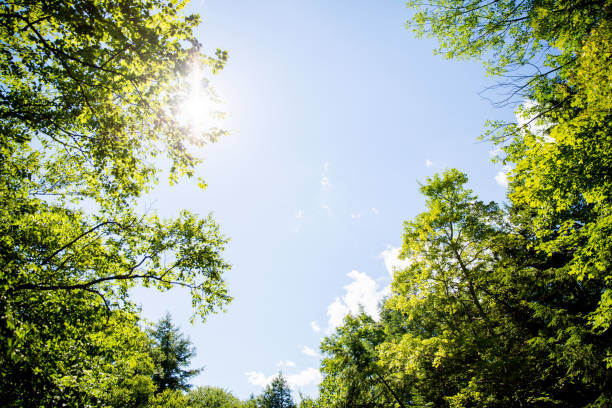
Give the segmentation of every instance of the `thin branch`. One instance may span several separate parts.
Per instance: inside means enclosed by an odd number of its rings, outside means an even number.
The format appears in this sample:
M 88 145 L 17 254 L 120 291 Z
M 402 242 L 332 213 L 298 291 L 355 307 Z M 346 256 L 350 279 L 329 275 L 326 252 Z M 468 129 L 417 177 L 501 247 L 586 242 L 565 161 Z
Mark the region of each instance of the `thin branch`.
M 75 238 L 70 241 L 55 251 L 42 262 L 42 265 L 44 265 L 51 261 L 55 256 L 66 249 L 74 244 L 79 240 L 100 228 L 104 226 L 113 224 L 123 228 L 122 225 L 114 221 L 106 221 L 99 224 L 80 234 Z

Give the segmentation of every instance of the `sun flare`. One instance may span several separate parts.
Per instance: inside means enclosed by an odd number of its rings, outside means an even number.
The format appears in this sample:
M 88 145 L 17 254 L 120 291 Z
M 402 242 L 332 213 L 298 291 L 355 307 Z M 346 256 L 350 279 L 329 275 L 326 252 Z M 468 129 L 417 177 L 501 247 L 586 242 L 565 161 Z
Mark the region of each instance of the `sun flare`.
M 181 126 L 188 127 L 194 136 L 210 133 L 221 128 L 225 113 L 221 109 L 222 102 L 216 93 L 210 82 L 206 77 L 204 67 L 193 67 L 180 85 L 184 93 L 182 94 L 175 112 L 175 118 Z

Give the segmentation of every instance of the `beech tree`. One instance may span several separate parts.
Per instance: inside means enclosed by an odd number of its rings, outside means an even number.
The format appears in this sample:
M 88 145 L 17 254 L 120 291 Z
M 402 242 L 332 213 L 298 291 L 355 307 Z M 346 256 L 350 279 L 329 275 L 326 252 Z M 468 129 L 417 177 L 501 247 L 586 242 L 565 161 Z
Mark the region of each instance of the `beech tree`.
M 475 58 L 484 60 L 490 74 L 498 78 L 510 101 L 516 96 L 520 105 L 518 111 L 522 119 L 520 124 L 493 121 L 485 135 L 503 148 L 500 159 L 511 168 L 508 177 L 510 182 L 509 197 L 514 205 L 529 211 L 532 221 L 528 227 L 538 239 L 532 245 L 548 256 L 569 255 L 567 272 L 580 283 L 592 279 L 596 282 L 604 282 L 598 306 L 589 316 L 591 327 L 604 332 L 612 323 L 612 259 L 610 254 L 612 226 L 610 214 L 612 190 L 610 171 L 612 160 L 611 116 L 612 112 L 610 81 L 612 77 L 612 57 L 609 51 L 612 41 L 612 4 L 609 0 L 591 1 L 546 0 L 542 1 L 509 0 L 495 1 L 465 0 L 436 0 L 425 4 L 411 0 L 408 5 L 417 9 L 409 25 L 419 34 L 435 37 L 441 46 L 437 51 L 450 58 Z
M 169 182 L 176 182 L 181 175 L 191 176 L 198 161 L 189 148 L 211 142 L 225 132 L 218 128 L 201 129 L 181 120 L 178 114 L 189 96 L 186 84 L 208 90 L 203 68 L 214 74 L 223 67 L 228 54 L 218 49 L 215 56 L 205 56 L 192 31 L 200 18 L 183 14 L 184 1 L 46 1 L 16 0 L 0 3 L 0 218 L 0 382 L 8 406 L 98 405 L 103 383 L 90 371 L 118 364 L 105 347 L 92 347 L 90 340 L 113 343 L 112 322 L 126 313 L 136 314 L 128 296 L 129 289 L 139 284 L 167 290 L 178 285 L 190 290 L 196 314 L 201 318 L 224 307 L 230 300 L 222 275 L 229 267 L 221 257 L 226 241 L 211 217 L 202 218 L 184 211 L 165 221 L 152 212 L 142 214 L 136 210 L 137 200 L 155 184 L 160 170 L 153 165 L 158 156 L 170 160 Z M 109 371 L 109 381 L 122 381 Z M 133 336 L 141 332 L 133 320 Z M 189 79 L 200 74 L 198 85 Z M 20 384 L 18 377 L 29 379 Z

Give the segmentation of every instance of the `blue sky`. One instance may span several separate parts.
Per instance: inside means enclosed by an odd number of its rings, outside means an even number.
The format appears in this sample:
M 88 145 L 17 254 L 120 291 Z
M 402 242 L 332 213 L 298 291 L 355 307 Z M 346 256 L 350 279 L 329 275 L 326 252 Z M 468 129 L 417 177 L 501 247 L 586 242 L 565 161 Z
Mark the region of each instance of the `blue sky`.
M 224 387 L 242 398 L 261 392 L 266 381 L 281 369 L 296 391 L 315 396 L 319 364 L 318 347 L 327 330 L 360 305 L 376 316 L 376 303 L 386 292 L 390 279 L 388 267 L 401 242 L 402 223 L 423 210 L 424 202 L 418 191 L 418 181 L 452 166 L 468 173 L 471 187 L 482 199 L 502 201 L 505 193 L 501 167 L 490 162 L 491 144 L 476 141 L 487 119 L 515 120 L 511 108 L 495 109 L 477 93 L 491 83 L 478 63 L 449 61 L 433 54 L 434 41 L 417 38 L 403 26 L 410 13 L 402 1 L 193 0 L 188 10 L 199 13 L 204 20 L 197 33 L 206 50 L 227 49 L 230 57 L 226 69 L 212 80 L 229 115 L 224 125 L 233 133 L 201 151 L 206 161 L 196 170 L 209 186 L 202 192 L 191 179 L 170 188 L 164 179 L 146 202 L 163 216 L 176 216 L 183 207 L 206 216 L 210 211 L 230 240 L 225 256 L 233 268 L 225 277 L 234 300 L 226 313 L 211 316 L 205 324 L 188 324 L 191 311 L 189 296 L 177 289 L 163 294 L 141 290 L 134 292 L 146 318 L 157 321 L 167 310 L 199 350 L 193 365 L 205 369 L 192 383 Z

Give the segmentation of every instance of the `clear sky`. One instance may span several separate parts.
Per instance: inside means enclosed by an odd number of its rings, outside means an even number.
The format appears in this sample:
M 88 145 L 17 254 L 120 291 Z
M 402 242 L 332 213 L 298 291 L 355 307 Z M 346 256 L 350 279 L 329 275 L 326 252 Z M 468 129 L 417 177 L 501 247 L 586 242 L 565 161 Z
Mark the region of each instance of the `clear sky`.
M 209 186 L 200 191 L 192 179 L 170 188 L 163 179 L 146 203 L 163 216 L 176 216 L 183 207 L 204 216 L 212 211 L 223 232 L 231 239 L 225 255 L 232 268 L 225 278 L 234 299 L 227 312 L 211 316 L 205 324 L 189 324 L 191 309 L 189 296 L 177 290 L 162 294 L 139 290 L 134 293 L 146 318 L 156 321 L 168 310 L 199 350 L 193 365 L 205 369 L 192 383 L 224 387 L 242 399 L 261 392 L 267 380 L 281 370 L 296 391 L 315 396 L 317 390 L 320 340 L 347 312 L 357 310 L 359 304 L 375 316 L 377 301 L 385 294 L 390 281 L 389 264 L 401 243 L 402 223 L 424 209 L 424 201 L 418 191 L 418 183 L 450 166 L 468 173 L 471 187 L 483 200 L 504 200 L 502 168 L 490 162 L 491 144 L 476 141 L 487 119 L 514 120 L 511 108 L 497 109 L 477 94 L 491 83 L 478 63 L 449 61 L 433 54 L 434 41 L 417 38 L 403 26 L 410 13 L 402 1 L 348 0 L 193 0 L 188 10 L 199 13 L 204 20 L 197 32 L 205 50 L 226 49 L 230 57 L 226 69 L 212 80 L 230 112 L 225 124 L 233 133 L 202 150 L 206 161 L 196 170 Z

